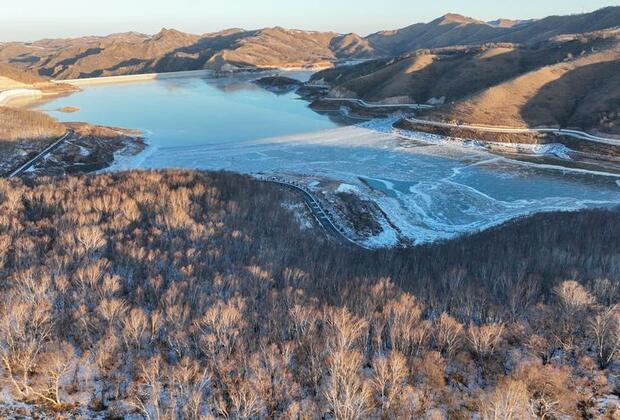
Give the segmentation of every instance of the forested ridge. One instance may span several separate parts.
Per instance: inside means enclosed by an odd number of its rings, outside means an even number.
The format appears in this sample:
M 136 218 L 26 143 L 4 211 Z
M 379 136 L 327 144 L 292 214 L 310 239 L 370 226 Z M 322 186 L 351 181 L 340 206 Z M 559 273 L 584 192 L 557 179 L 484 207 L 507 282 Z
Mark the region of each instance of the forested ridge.
M 294 419 L 421 418 L 614 418 L 620 343 L 620 218 L 617 211 L 542 214 L 449 242 L 410 249 L 367 251 L 330 242 L 319 229 L 300 231 L 298 220 L 282 203 L 301 200 L 293 192 L 237 174 L 169 170 L 0 181 L 0 416 L 139 416 L 147 418 L 290 418 Z

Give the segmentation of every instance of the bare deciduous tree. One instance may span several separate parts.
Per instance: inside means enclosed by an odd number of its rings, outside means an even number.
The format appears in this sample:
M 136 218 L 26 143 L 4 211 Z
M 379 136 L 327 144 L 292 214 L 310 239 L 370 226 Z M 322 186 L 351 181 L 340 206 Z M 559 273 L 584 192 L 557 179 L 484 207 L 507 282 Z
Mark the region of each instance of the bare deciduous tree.
M 430 246 L 369 251 L 332 243 L 317 229 L 300 230 L 295 216 L 280 203 L 296 201 L 294 192 L 234 174 L 181 171 L 145 171 L 52 179 L 0 180 L 0 377 L 0 394 L 30 405 L 33 415 L 53 407 L 61 417 L 75 413 L 162 418 L 369 418 L 564 418 L 601 415 L 605 395 L 611 394 L 618 355 L 618 250 L 620 246 L 620 217 L 607 211 L 541 215 L 480 234 Z M 8 404 L 0 397 L 0 411 L 5 412 Z M 505 327 L 497 320 L 511 320 Z
M 29 396 L 32 392 L 30 381 L 30 376 L 38 362 L 41 353 L 52 331 L 53 323 L 50 313 L 52 308 L 48 301 L 42 301 L 35 304 L 24 302 L 11 302 L 5 301 L 0 314 L 0 359 L 16 391 L 22 396 Z
M 450 356 L 457 348 L 461 342 L 463 334 L 463 325 L 446 313 L 442 313 L 435 323 L 434 338 L 438 349 L 443 353 Z
M 480 358 L 489 356 L 494 353 L 501 340 L 504 329 L 504 324 L 500 323 L 486 324 L 487 325 L 478 326 L 472 323 L 467 330 L 467 339 L 475 355 Z
M 381 414 L 381 418 L 387 419 L 400 417 L 401 401 L 403 397 L 403 392 L 406 386 L 408 371 L 406 360 L 404 356 L 397 352 L 392 352 L 387 356 L 378 356 L 373 359 L 373 376 L 371 381 L 375 400 Z
M 324 396 L 331 413 L 336 419 L 347 420 L 362 419 L 367 415 L 371 396 L 370 387 L 361 377 L 360 372 L 362 357 L 359 352 L 349 351 L 344 348 L 340 348 L 331 352 L 329 359 L 328 366 L 330 375 Z
M 38 365 L 38 369 L 43 375 L 40 381 L 33 388 L 33 394 L 52 404 L 56 407 L 63 406 L 63 400 L 61 397 L 61 389 L 76 372 L 78 360 L 75 355 L 73 346 L 65 342 L 60 344 L 57 348 L 50 349 L 42 355 L 41 359 Z
M 601 369 L 605 369 L 620 353 L 620 305 L 614 305 L 608 308 L 604 308 L 590 320 L 590 326 L 589 331 L 596 347 L 598 363 Z
M 328 324 L 331 330 L 330 339 L 328 344 L 333 351 L 345 351 L 353 348 L 357 341 L 366 336 L 368 324 L 365 320 L 359 318 L 353 315 L 345 308 L 334 308 L 329 310 L 328 315 Z
M 482 398 L 480 410 L 483 420 L 521 420 L 528 419 L 533 417 L 530 411 L 529 396 L 527 387 L 523 382 L 510 379 L 506 379 L 501 381 L 491 393 Z
M 245 306 L 244 300 L 240 298 L 234 298 L 227 302 L 220 300 L 211 305 L 196 324 L 202 335 L 201 339 L 205 344 L 206 349 L 210 354 L 215 355 L 221 352 L 229 355 L 235 347 L 236 341 L 246 324 L 243 318 L 243 313 Z

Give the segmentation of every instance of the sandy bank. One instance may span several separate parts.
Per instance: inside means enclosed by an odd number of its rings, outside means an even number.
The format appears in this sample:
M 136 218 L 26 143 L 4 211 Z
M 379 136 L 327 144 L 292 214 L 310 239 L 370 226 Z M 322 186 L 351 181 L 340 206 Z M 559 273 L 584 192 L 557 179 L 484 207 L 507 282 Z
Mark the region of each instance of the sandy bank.
M 41 90 L 35 89 L 21 89 L 14 89 L 2 91 L 0 93 L 0 106 L 6 106 L 10 103 L 17 100 L 26 99 L 36 100 L 42 98 L 44 94 Z
M 194 77 L 207 76 L 213 73 L 211 70 L 197 70 L 195 71 L 186 71 L 162 73 L 154 73 L 130 75 L 89 78 L 80 79 L 58 80 L 53 81 L 56 83 L 64 83 L 76 86 L 82 86 L 104 84 L 129 83 L 134 82 L 161 79 L 169 79 L 189 77 Z

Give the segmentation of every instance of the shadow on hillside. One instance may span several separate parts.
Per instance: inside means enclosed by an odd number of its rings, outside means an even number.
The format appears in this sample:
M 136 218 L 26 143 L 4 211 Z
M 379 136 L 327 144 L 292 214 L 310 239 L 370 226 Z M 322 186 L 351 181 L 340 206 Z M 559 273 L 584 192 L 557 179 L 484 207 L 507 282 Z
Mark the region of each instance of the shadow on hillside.
M 585 66 L 569 71 L 558 79 L 543 86 L 534 97 L 529 100 L 522 109 L 521 116 L 530 126 L 559 126 L 563 128 L 579 128 L 590 129 L 595 128 L 619 132 L 617 124 L 620 117 L 619 113 L 620 105 L 620 61 L 609 61 Z
M 106 57 L 106 49 L 96 48 L 90 48 L 80 52 L 58 63 L 58 66 L 63 66 L 65 71 L 67 67 L 75 64 L 82 58 L 98 55 L 102 65 L 88 72 L 79 74 L 81 78 L 140 73 L 152 73 L 197 70 L 202 69 L 207 61 L 222 49 L 232 48 L 236 42 L 255 33 L 250 31 L 240 31 L 216 36 L 205 36 L 192 45 L 175 49 L 167 53 L 163 57 L 150 59 L 138 58 L 129 58 L 119 62 L 114 61 L 115 57 Z M 53 77 L 58 74 L 54 68 L 45 67 L 38 70 L 40 75 L 48 77 Z M 142 47 L 138 44 L 132 47 L 137 49 L 134 53 L 138 57 L 143 56 L 143 52 L 138 50 Z
M 576 40 L 560 44 L 546 43 L 533 46 L 522 46 L 496 54 L 484 55 L 494 49 L 491 44 L 483 48 L 478 47 L 442 49 L 428 52 L 436 55 L 432 62 L 417 70 L 410 70 L 418 56 L 413 55 L 368 73 L 359 75 L 357 78 L 347 77 L 346 71 L 341 79 L 351 81 L 342 85 L 346 88 L 351 89 L 366 100 L 378 100 L 386 97 L 408 95 L 420 103 L 424 103 L 433 98 L 445 97 L 447 102 L 462 99 L 528 72 L 545 66 L 560 63 L 569 57 L 576 57 L 610 41 L 598 38 L 590 40 Z M 500 48 L 505 44 L 497 44 L 496 48 Z M 351 68 L 350 73 L 358 71 Z
M 195 43 L 189 46 L 176 49 L 168 53 L 163 57 L 159 59 L 151 61 L 150 65 L 147 67 L 147 71 L 156 73 L 161 72 L 170 72 L 177 71 L 198 70 L 203 69 L 208 60 L 221 50 L 229 48 L 242 39 L 252 35 L 254 32 L 241 31 L 223 35 L 209 36 L 202 38 Z
M 80 52 L 74 56 L 65 59 L 55 64 L 54 67 L 46 67 L 39 69 L 39 75 L 47 77 L 53 77 L 56 73 L 59 66 L 65 69 L 69 66 L 73 65 L 81 59 L 86 57 L 93 56 L 99 54 L 104 50 L 100 48 L 90 48 Z

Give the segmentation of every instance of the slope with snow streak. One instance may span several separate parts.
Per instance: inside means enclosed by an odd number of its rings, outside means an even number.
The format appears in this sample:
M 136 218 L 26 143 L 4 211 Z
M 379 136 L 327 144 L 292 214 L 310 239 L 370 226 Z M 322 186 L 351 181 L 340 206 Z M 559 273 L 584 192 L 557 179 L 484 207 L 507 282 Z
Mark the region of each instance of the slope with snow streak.
M 223 169 L 247 173 L 277 173 L 291 176 L 308 175 L 333 179 L 356 187 L 356 193 L 377 203 L 403 235 L 416 243 L 424 243 L 490 227 L 514 218 L 537 212 L 620 205 L 620 190 L 617 184 L 618 176 L 517 162 L 477 149 L 450 145 L 421 133 L 405 140 L 388 129 L 389 121 L 366 124 L 321 131 L 305 134 L 271 138 L 239 143 L 224 143 L 190 147 L 160 148 L 140 161 L 137 167 L 156 168 L 180 167 L 218 170 Z M 397 235 L 385 232 L 368 240 L 367 244 L 374 247 L 395 245 Z

